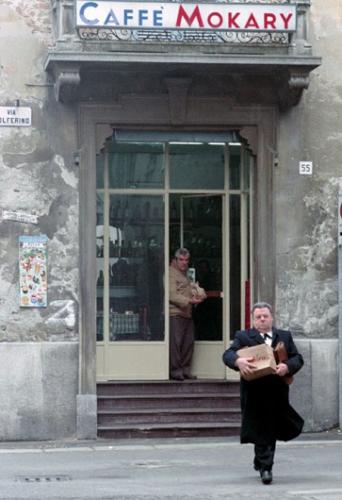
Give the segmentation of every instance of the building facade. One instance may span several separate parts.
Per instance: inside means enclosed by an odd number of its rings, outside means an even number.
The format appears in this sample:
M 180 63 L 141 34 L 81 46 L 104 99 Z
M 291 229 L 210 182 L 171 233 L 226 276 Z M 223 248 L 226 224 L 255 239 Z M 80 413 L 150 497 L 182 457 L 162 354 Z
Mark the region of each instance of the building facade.
M 0 439 L 52 439 L 73 436 L 90 439 L 96 436 L 96 382 L 106 380 L 168 380 L 168 266 L 175 248 L 185 245 L 192 254 L 191 273 L 210 293 L 205 309 L 197 309 L 194 371 L 200 379 L 230 380 L 237 376 L 224 368 L 220 358 L 235 330 L 248 325 L 250 302 L 263 299 L 274 305 L 277 326 L 291 329 L 306 362 L 292 389 L 293 402 L 306 419 L 306 431 L 324 430 L 339 425 L 339 374 L 337 234 L 337 202 L 342 183 L 340 159 L 342 155 L 341 55 L 336 48 L 342 36 L 338 29 L 342 8 L 336 0 L 250 1 L 190 4 L 172 3 L 91 2 L 64 0 L 4 0 L 1 11 L 0 152 L 1 227 L 0 389 L 2 394 Z

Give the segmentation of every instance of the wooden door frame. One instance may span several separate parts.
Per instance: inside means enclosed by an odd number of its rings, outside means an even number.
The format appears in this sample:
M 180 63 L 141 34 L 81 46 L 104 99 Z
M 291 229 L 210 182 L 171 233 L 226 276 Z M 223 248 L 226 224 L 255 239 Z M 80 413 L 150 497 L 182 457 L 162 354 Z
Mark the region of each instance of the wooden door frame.
M 170 127 L 170 118 L 167 96 L 132 96 L 117 104 L 111 105 L 104 103 L 80 104 L 78 116 L 79 148 L 79 241 L 80 245 L 79 322 L 79 392 L 77 398 L 77 417 L 78 437 L 93 437 L 96 433 L 96 273 L 94 264 L 96 257 L 96 184 L 95 166 L 97 126 L 102 124 L 138 128 L 166 129 Z M 255 251 L 253 259 L 254 279 L 254 298 L 265 300 L 273 304 L 275 293 L 275 265 L 273 183 L 274 155 L 276 150 L 277 110 L 272 107 L 233 107 L 224 104 L 219 97 L 204 98 L 189 97 L 187 120 L 181 128 L 209 130 L 238 130 L 242 136 L 246 138 L 257 159 L 254 192 L 254 212 L 253 216 L 254 238 L 253 247 Z M 147 113 L 137 113 L 143 108 Z

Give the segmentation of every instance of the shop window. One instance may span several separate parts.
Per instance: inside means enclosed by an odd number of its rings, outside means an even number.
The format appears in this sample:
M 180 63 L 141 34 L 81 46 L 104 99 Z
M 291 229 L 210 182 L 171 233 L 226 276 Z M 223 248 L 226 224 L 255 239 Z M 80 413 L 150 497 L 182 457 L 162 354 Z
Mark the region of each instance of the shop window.
M 164 336 L 164 319 L 163 315 L 164 295 L 164 205 L 162 196 L 111 195 L 109 207 L 110 216 L 109 239 L 109 340 L 113 341 L 128 340 L 162 340 Z
M 218 145 L 202 144 L 198 143 L 197 145 L 185 144 L 187 145 L 177 144 L 170 144 L 170 189 L 201 189 L 205 190 L 218 189 L 224 189 L 224 145 Z
M 122 188 L 133 189 L 151 189 L 162 188 L 164 185 L 164 170 L 163 166 L 164 148 L 163 144 L 127 143 L 115 143 L 115 150 L 108 149 L 108 162 L 109 188 L 122 189 Z

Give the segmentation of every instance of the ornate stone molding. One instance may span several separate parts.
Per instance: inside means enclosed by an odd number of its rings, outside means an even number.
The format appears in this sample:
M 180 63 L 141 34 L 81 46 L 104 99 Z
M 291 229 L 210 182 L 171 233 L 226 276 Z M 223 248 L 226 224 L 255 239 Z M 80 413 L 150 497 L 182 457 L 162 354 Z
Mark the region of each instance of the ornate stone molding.
M 239 130 L 240 135 L 246 140 L 251 151 L 253 155 L 257 155 L 258 142 L 257 131 L 257 127 L 251 126 L 245 126 Z
M 55 96 L 57 100 L 64 103 L 71 102 L 78 99 L 77 98 L 81 81 L 80 72 L 80 65 L 76 64 L 62 65 L 57 64 L 54 68 L 54 74 L 55 82 L 54 84 Z
M 166 78 L 165 83 L 167 87 L 169 96 L 169 106 L 170 120 L 173 125 L 180 124 L 184 123 L 186 118 L 187 104 L 187 96 L 188 92 L 191 82 L 190 78 L 175 77 L 173 78 Z
M 294 69 L 288 69 L 288 77 L 287 81 L 283 81 L 282 84 L 279 82 L 278 92 L 279 100 L 279 104 L 280 110 L 284 111 L 290 107 L 297 105 L 301 98 L 303 91 L 309 87 L 309 70 L 305 68 L 298 68 Z
M 291 90 L 302 89 L 300 90 L 307 89 L 309 86 L 309 76 L 307 72 L 301 71 L 303 72 L 298 72 L 294 71 L 296 72 L 291 72 L 289 79 L 289 86 Z

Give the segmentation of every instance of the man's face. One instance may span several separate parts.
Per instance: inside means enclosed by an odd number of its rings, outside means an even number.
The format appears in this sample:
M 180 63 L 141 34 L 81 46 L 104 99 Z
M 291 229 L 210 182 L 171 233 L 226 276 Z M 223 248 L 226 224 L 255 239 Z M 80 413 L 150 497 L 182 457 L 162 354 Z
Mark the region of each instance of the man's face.
M 260 332 L 264 333 L 269 332 L 272 328 L 273 322 L 273 318 L 271 313 L 268 308 L 256 308 L 253 313 L 253 323 L 255 328 Z
M 187 272 L 189 264 L 189 255 L 185 256 L 184 255 L 180 255 L 175 259 L 177 268 L 182 272 L 185 273 Z

